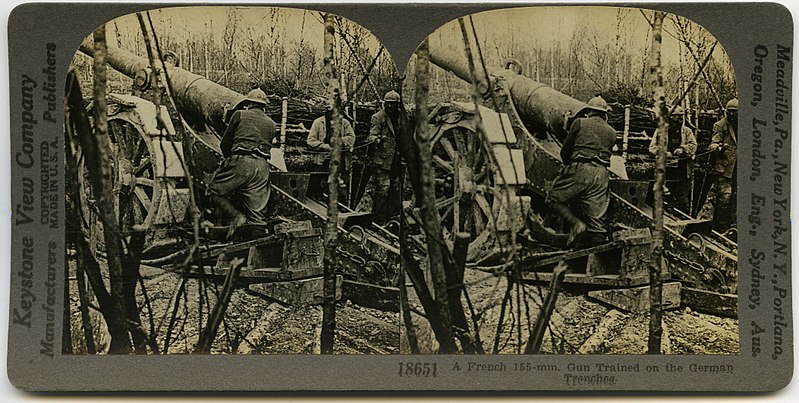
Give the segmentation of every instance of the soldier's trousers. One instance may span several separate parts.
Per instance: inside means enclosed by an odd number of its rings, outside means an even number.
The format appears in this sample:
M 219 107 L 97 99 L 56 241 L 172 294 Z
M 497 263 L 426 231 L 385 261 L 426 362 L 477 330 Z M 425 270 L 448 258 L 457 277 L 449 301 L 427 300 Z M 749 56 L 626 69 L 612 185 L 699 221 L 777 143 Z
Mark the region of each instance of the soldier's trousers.
M 588 232 L 604 234 L 606 230 L 603 219 L 609 204 L 609 174 L 606 167 L 588 162 L 573 162 L 562 169 L 559 175 L 553 182 L 552 187 L 547 196 L 548 202 L 567 204 L 579 219 L 583 221 Z
M 209 186 L 210 192 L 218 196 L 226 197 L 247 219 L 249 224 L 263 224 L 267 222 L 265 208 L 268 202 L 271 192 L 269 162 L 264 158 L 246 155 L 234 155 L 227 159 L 215 174 L 213 180 Z
M 707 219 L 715 221 L 714 229 L 724 231 L 734 224 L 730 209 L 730 204 L 733 188 L 733 178 L 727 178 L 721 175 L 717 175 L 709 192 L 706 200 L 697 217 L 699 219 Z
M 365 192 L 356 209 L 356 210 L 372 212 L 375 217 L 375 221 L 381 222 L 387 219 L 389 204 L 388 198 L 391 184 L 391 171 L 375 167 Z

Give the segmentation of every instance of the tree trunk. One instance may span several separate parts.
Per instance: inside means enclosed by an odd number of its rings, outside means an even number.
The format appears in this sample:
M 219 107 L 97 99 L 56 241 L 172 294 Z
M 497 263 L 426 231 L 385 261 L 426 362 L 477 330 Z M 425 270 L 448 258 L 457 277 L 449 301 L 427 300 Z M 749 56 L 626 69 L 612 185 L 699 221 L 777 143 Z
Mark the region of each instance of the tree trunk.
M 440 223 L 440 217 L 436 205 L 434 186 L 434 174 L 432 164 L 430 137 L 427 126 L 428 112 L 427 108 L 429 88 L 428 82 L 430 53 L 426 38 L 417 50 L 416 71 L 415 105 L 416 133 L 420 155 L 419 168 L 421 180 L 421 207 L 422 219 L 426 235 L 428 260 L 433 284 L 435 307 L 440 322 L 436 335 L 439 345 L 439 353 L 454 353 L 458 351 L 454 340 L 444 266 L 444 249 L 446 245 Z
M 106 92 L 106 66 L 105 59 L 107 52 L 105 29 L 103 24 L 94 33 L 94 81 L 93 85 L 94 107 L 94 135 L 89 144 L 82 144 L 85 154 L 85 159 L 92 183 L 92 187 L 104 229 L 104 236 L 109 274 L 113 312 L 109 312 L 109 317 L 115 317 L 108 325 L 111 338 L 110 354 L 127 354 L 131 352 L 131 344 L 126 321 L 126 309 L 123 261 L 124 254 L 119 229 L 116 224 L 116 217 L 113 187 L 113 174 L 110 163 L 110 143 L 108 135 Z
M 341 134 L 342 130 L 341 107 L 341 95 L 337 70 L 335 64 L 334 51 L 335 39 L 334 16 L 330 14 L 324 14 L 324 67 L 329 105 L 332 107 L 329 125 L 330 129 L 331 158 L 329 166 L 328 185 L 329 195 L 327 217 L 327 223 L 325 235 L 324 284 L 323 313 L 320 340 L 320 349 L 322 354 L 333 354 L 333 349 L 336 323 L 335 296 L 336 279 L 335 262 L 335 252 L 338 241 L 338 180 L 341 161 Z
M 666 103 L 661 58 L 662 25 L 665 14 L 661 12 L 655 12 L 652 28 L 652 44 L 650 54 L 650 73 L 653 91 L 653 100 L 655 104 L 658 123 L 657 136 L 658 148 L 656 158 L 656 165 L 654 191 L 654 204 L 652 230 L 652 265 L 650 269 L 650 316 L 648 346 L 648 354 L 661 354 L 662 320 L 662 285 L 663 245 L 663 230 L 664 215 L 663 196 L 664 190 L 668 128 L 668 111 Z

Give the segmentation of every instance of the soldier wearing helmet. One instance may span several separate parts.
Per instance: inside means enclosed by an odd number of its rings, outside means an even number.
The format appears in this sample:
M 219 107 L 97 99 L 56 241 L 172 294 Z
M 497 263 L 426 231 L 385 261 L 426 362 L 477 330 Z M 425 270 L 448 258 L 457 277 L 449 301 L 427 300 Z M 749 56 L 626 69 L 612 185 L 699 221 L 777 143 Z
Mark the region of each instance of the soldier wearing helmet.
M 504 64 L 504 68 L 509 71 L 511 71 L 517 75 L 521 75 L 522 73 L 522 66 L 521 62 L 517 59 L 513 58 L 509 58 L 505 60 Z
M 693 160 L 696 154 L 697 146 L 697 141 L 693 131 L 689 126 L 690 124 L 685 117 L 685 112 L 682 107 L 676 106 L 671 114 L 669 125 L 666 154 L 668 161 L 666 172 L 667 187 L 665 192 L 673 197 L 676 206 L 684 211 L 690 211 L 691 203 L 691 188 L 693 184 Z M 655 131 L 648 149 L 652 155 L 656 155 L 658 148 L 658 132 Z
M 672 120 L 677 120 L 670 123 L 667 144 L 667 157 L 681 157 L 692 158 L 696 155 L 697 143 L 696 138 L 694 134 L 685 118 L 685 110 L 678 105 L 671 114 Z M 648 150 L 654 156 L 658 150 L 657 139 L 658 132 L 656 131 L 652 138 Z
M 325 114 L 313 121 L 306 142 L 309 148 L 313 150 L 326 151 L 331 151 L 330 138 L 327 134 L 329 131 L 332 114 L 332 107 L 327 105 Z M 355 141 L 355 134 L 351 123 L 346 117 L 341 116 L 341 134 L 342 148 L 345 153 L 351 151 Z
M 714 124 L 712 140 L 709 149 L 714 155 L 715 159 L 713 165 L 713 183 L 698 218 L 712 219 L 717 230 L 725 230 L 733 224 L 734 212 L 729 210 L 734 207 L 734 203 L 730 203 L 732 197 L 737 163 L 737 129 L 738 99 L 734 98 L 727 103 L 725 117 Z
M 258 225 L 266 223 L 265 208 L 269 199 L 271 189 L 270 184 L 269 157 L 276 131 L 276 123 L 266 115 L 265 110 L 268 101 L 264 91 L 255 88 L 237 105 L 238 109 L 232 115 L 220 145 L 225 161 L 215 173 L 208 189 L 210 200 L 220 208 L 222 213 L 233 221 L 228 237 L 232 234 L 236 227 L 245 223 Z
M 375 221 L 382 222 L 390 217 L 393 204 L 389 202 L 389 194 L 391 190 L 397 188 L 397 180 L 401 168 L 399 163 L 400 159 L 398 153 L 397 138 L 399 134 L 402 109 L 400 96 L 397 92 L 392 90 L 385 94 L 383 101 L 383 108 L 372 116 L 370 131 L 367 142 L 372 144 L 374 148 L 374 153 L 371 163 L 372 169 L 370 182 L 367 186 L 366 192 L 360 202 L 357 209 L 361 211 L 371 211 L 375 216 Z
M 555 179 L 546 198 L 551 206 L 564 220 L 569 227 L 567 246 L 587 247 L 603 243 L 606 239 L 606 231 L 603 219 L 609 205 L 609 172 L 611 153 L 616 140 L 616 132 L 607 122 L 607 113 L 610 109 L 604 99 L 595 96 L 576 116 L 587 114 L 573 121 L 561 149 L 561 156 L 564 166 L 559 175 Z

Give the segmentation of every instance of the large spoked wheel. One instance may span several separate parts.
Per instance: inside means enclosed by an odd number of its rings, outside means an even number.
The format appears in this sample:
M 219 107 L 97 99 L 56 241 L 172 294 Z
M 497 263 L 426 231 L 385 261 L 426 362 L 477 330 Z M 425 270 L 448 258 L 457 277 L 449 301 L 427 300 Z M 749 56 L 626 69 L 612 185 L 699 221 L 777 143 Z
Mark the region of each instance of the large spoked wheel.
M 446 237 L 452 241 L 455 233 L 466 232 L 470 234 L 470 240 L 475 240 L 483 231 L 490 230 L 493 222 L 492 206 L 494 198 L 494 180 L 490 162 L 486 149 L 478 134 L 462 128 L 455 128 L 435 134 L 432 145 L 432 160 L 435 173 L 435 184 L 437 205 Z
M 122 119 L 109 121 L 109 131 L 114 149 L 115 158 L 112 164 L 115 169 L 117 182 L 114 187 L 118 195 L 117 200 L 119 204 L 116 206 L 119 213 L 120 223 L 124 229 L 146 230 L 151 226 L 157 212 L 161 195 L 160 183 L 155 177 L 157 160 L 153 158 L 152 143 L 146 138 L 146 134 L 140 131 L 131 123 Z
M 153 156 L 152 144 L 149 140 L 147 134 L 140 130 L 137 125 L 125 119 L 109 119 L 108 130 L 110 145 L 110 164 L 114 209 L 117 225 L 124 237 L 132 231 L 147 231 L 151 226 L 155 218 L 162 194 L 161 183 L 155 177 L 159 163 Z M 79 177 L 81 193 L 81 205 L 84 220 L 83 225 L 86 237 L 95 253 L 104 248 L 104 238 L 102 221 L 95 196 L 92 189 L 85 159 L 85 153 L 81 153 L 80 164 L 82 173 Z

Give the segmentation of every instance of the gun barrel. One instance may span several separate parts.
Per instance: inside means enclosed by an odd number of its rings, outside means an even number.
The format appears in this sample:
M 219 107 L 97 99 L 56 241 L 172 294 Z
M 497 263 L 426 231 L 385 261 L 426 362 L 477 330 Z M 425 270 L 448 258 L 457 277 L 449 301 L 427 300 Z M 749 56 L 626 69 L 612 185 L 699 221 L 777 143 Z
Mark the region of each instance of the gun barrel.
M 529 127 L 546 131 L 554 135 L 562 141 L 567 136 L 567 131 L 564 127 L 564 115 L 574 113 L 583 108 L 586 104 L 556 90 L 551 87 L 521 75 L 500 68 L 488 69 L 488 73 L 503 76 L 506 88 L 510 94 L 520 117 Z M 440 67 L 453 73 L 460 78 L 468 82 L 473 81 L 464 52 L 445 45 L 434 36 L 429 39 L 430 53 L 430 61 Z M 482 92 L 490 87 L 480 65 L 476 66 L 478 73 L 478 87 Z
M 194 127 L 210 126 L 218 132 L 224 131 L 224 125 L 223 118 L 226 106 L 233 106 L 245 98 L 242 94 L 214 82 L 200 75 L 195 74 L 166 62 L 168 74 L 176 105 L 186 121 Z M 121 49 L 109 46 L 106 61 L 111 67 L 130 78 L 146 77 L 150 65 L 148 60 Z M 82 44 L 79 50 L 89 56 L 93 56 L 94 50 L 90 45 Z

